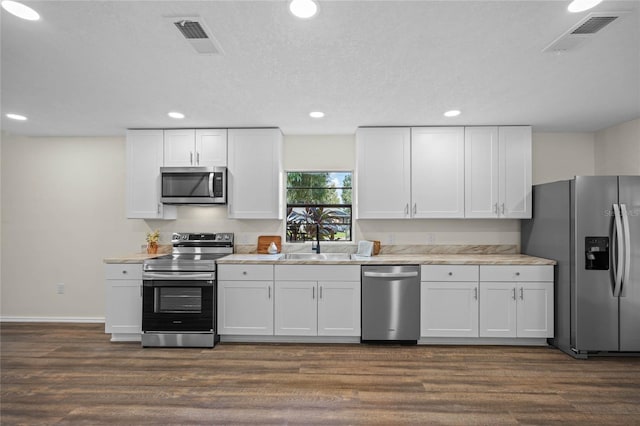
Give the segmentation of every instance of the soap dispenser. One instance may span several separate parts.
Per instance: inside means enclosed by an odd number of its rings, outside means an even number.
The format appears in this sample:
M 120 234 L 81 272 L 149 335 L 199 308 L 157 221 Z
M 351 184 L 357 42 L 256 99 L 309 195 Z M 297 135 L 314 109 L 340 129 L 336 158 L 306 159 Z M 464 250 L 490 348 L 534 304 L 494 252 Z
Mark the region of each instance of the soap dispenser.
M 269 246 L 268 249 L 268 253 L 271 254 L 277 254 L 278 252 L 278 250 L 276 244 L 272 241 Z

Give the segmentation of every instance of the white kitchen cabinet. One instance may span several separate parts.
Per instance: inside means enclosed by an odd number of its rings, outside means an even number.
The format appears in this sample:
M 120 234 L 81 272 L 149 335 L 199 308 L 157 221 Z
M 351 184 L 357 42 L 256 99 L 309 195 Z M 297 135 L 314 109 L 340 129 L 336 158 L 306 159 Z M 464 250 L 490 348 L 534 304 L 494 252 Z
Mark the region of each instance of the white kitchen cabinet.
M 318 289 L 318 309 L 317 332 L 318 336 L 361 336 L 361 288 L 360 281 L 321 281 L 317 283 Z
M 274 306 L 273 265 L 226 265 L 218 265 L 218 276 L 217 327 L 219 335 L 274 335 Z
M 227 165 L 227 129 L 170 129 L 164 131 L 164 166 L 187 167 L 193 166 L 212 167 L 223 167 Z
M 112 335 L 111 341 L 141 341 L 142 303 L 142 264 L 106 264 L 105 269 L 105 276 L 106 298 L 105 332 Z
M 275 324 L 275 335 L 313 336 L 317 335 L 317 283 L 310 281 L 276 281 L 275 286 L 276 291 Z
M 357 198 L 357 218 L 362 219 L 414 218 L 451 218 L 464 217 L 464 127 L 417 127 L 413 128 L 359 128 L 356 135 L 357 157 L 356 174 Z
M 177 215 L 176 206 L 163 205 L 160 201 L 161 188 L 160 175 L 160 168 L 163 164 L 163 143 L 164 137 L 163 130 L 128 130 L 126 141 L 126 217 L 144 219 L 176 219 Z
M 531 144 L 531 126 L 507 126 L 499 127 L 465 127 L 465 218 L 531 218 L 531 196 L 532 186 L 531 167 L 532 163 Z
M 480 337 L 489 337 L 549 338 L 554 336 L 553 297 L 553 266 L 486 266 L 482 265 L 480 269 Z
M 361 336 L 360 301 L 360 267 L 356 265 L 275 265 L 275 274 L 276 300 L 275 307 L 275 334 L 295 336 Z
M 283 203 L 282 134 L 279 129 L 228 129 L 228 217 L 235 219 L 283 219 Z
M 411 136 L 409 128 L 358 128 L 356 134 L 356 164 L 355 183 L 357 199 L 356 204 L 356 218 L 361 219 L 394 219 L 410 217 L 411 190 Z
M 465 185 L 464 176 L 464 150 L 465 146 L 464 137 L 464 127 L 418 127 L 411 130 L 411 218 L 463 218 L 465 213 L 464 204 Z
M 423 265 L 421 269 L 421 337 L 479 337 L 478 319 L 479 305 L 479 267 L 474 265 Z

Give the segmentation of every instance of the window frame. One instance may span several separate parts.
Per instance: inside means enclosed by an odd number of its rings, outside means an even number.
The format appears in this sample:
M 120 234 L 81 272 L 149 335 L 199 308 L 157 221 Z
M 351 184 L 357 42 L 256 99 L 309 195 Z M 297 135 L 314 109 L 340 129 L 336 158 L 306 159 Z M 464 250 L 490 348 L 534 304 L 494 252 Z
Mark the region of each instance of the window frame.
M 288 169 L 284 170 L 283 177 L 284 182 L 283 187 L 284 193 L 283 197 L 284 201 L 284 241 L 287 243 L 305 243 L 315 241 L 315 237 L 311 238 L 305 238 L 301 240 L 289 240 L 289 208 L 303 208 L 312 207 L 335 208 L 340 208 L 347 207 L 349 211 L 348 223 L 343 225 L 350 227 L 348 228 L 350 239 L 340 239 L 338 240 L 324 239 L 319 240 L 325 243 L 352 243 L 355 241 L 354 236 L 354 215 L 355 203 L 354 184 L 355 174 L 354 170 L 348 169 L 341 169 L 321 170 L 315 169 L 311 170 L 307 169 L 303 170 L 297 169 Z M 351 175 L 351 187 L 339 187 L 342 188 L 350 188 L 351 192 L 351 204 L 332 204 L 288 203 L 288 190 L 289 192 L 288 179 L 289 173 L 342 173 Z

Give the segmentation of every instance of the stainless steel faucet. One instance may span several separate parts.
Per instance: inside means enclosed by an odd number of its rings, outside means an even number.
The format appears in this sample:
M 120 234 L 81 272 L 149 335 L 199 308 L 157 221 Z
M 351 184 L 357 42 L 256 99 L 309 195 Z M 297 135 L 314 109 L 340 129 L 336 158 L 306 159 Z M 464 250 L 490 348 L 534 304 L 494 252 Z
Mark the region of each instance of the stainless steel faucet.
M 320 227 L 318 223 L 316 225 L 316 245 L 314 248 L 312 245 L 312 251 L 314 251 L 318 254 L 322 253 L 321 252 L 320 243 Z

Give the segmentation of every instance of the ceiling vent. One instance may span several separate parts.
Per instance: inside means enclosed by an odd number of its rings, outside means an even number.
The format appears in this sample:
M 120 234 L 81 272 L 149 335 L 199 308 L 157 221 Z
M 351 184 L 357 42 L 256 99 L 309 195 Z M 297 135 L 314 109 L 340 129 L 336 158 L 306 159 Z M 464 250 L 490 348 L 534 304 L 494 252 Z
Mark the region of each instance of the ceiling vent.
M 198 54 L 224 54 L 219 44 L 212 35 L 211 31 L 207 27 L 201 18 L 192 16 L 190 17 L 167 17 L 179 32 L 180 36 L 186 40 Z
M 555 52 L 560 53 L 575 49 L 591 39 L 595 34 L 614 21 L 622 16 L 625 12 L 616 12 L 612 13 L 592 13 L 588 15 L 555 40 L 542 51 L 545 52 Z

